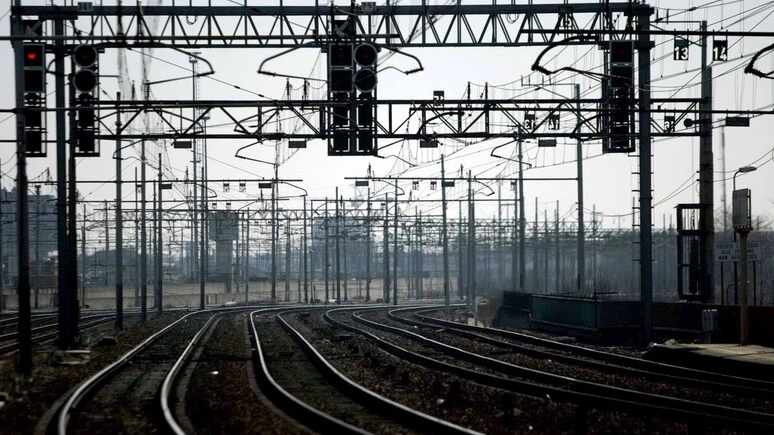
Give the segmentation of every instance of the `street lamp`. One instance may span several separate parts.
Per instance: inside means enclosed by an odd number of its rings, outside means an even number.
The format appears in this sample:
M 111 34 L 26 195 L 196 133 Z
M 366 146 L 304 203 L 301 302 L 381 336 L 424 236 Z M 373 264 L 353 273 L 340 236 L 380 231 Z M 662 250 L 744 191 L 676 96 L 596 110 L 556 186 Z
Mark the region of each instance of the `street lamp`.
M 753 166 L 743 166 L 736 170 L 733 177 L 733 191 L 736 191 L 736 178 L 738 174 L 748 173 L 757 170 L 757 167 Z
M 736 179 L 737 175 L 752 172 L 758 169 L 754 166 L 743 166 L 736 170 L 733 176 L 732 185 L 733 189 L 732 192 L 737 190 L 736 187 Z M 738 266 L 736 260 L 734 263 L 734 304 L 738 304 Z M 733 241 L 737 243 L 737 232 L 732 230 L 733 236 Z
M 750 199 L 749 190 L 743 190 L 738 192 L 743 195 L 747 201 L 741 206 L 741 210 L 737 210 L 738 205 L 737 203 L 736 176 L 740 173 L 754 172 L 757 168 L 753 166 L 745 166 L 739 168 L 735 173 L 733 179 L 733 194 L 734 208 L 733 213 L 734 239 L 736 242 L 736 233 L 740 233 L 741 239 L 739 249 L 742 269 L 741 276 L 741 296 L 739 301 L 740 313 L 740 345 L 744 346 L 749 344 L 749 331 L 747 287 L 747 237 L 752 228 L 750 223 L 749 204 Z M 737 263 L 734 262 L 734 277 L 735 289 L 737 282 Z M 737 215 L 742 213 L 746 214 L 746 218 L 739 219 Z

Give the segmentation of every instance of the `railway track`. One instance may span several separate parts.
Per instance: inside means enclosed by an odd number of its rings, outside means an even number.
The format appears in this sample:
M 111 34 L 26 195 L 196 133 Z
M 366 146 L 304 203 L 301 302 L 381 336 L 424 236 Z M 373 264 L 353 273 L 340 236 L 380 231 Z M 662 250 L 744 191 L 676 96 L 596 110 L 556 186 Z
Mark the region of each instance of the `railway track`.
M 709 426 L 765 433 L 769 433 L 774 427 L 774 415 L 770 414 L 641 392 L 578 379 L 546 371 L 532 369 L 507 362 L 480 352 L 480 345 L 469 338 L 455 338 L 455 346 L 421 335 L 418 325 L 403 325 L 406 329 L 387 324 L 395 322 L 368 320 L 364 314 L 350 313 L 350 319 L 342 318 L 343 309 L 326 315 L 326 320 L 337 326 L 367 336 L 385 350 L 422 365 L 451 373 L 484 384 L 535 397 L 548 397 L 575 405 L 577 421 L 590 421 L 586 415 L 590 409 L 601 409 L 627 413 L 633 416 L 645 416 L 653 419 L 677 421 L 686 424 L 688 428 Z M 475 346 L 476 352 L 464 349 Z M 379 331 L 379 337 L 372 332 Z
M 32 329 L 32 343 L 36 344 L 53 341 L 57 337 L 58 331 L 58 325 L 56 317 L 45 316 L 36 320 L 35 325 Z M 109 323 L 115 321 L 115 316 L 110 314 L 95 314 L 81 317 L 79 326 L 82 331 Z M 16 351 L 19 347 L 18 332 L 14 330 L 11 332 L 7 332 L 0 335 L 0 355 L 4 355 Z
M 430 307 L 275 307 L 240 307 L 190 313 L 164 328 L 70 391 L 61 401 L 58 413 L 48 423 L 46 433 L 238 433 L 293 434 L 326 433 L 358 434 L 479 433 L 497 434 L 618 432 L 641 433 L 774 433 L 774 419 L 763 398 L 771 386 L 760 382 L 757 389 L 742 379 L 732 392 L 736 378 L 723 378 L 721 374 L 704 374 L 586 348 L 509 335 L 507 331 L 472 327 L 445 321 Z M 692 389 L 719 396 L 718 388 L 729 388 L 728 397 L 744 398 L 747 407 L 729 406 L 610 385 L 609 377 L 624 379 L 644 378 L 653 385 L 661 375 L 678 389 Z M 525 358 L 544 365 L 543 370 L 517 363 Z M 576 376 L 580 372 L 597 373 L 599 381 Z
M 165 328 L 154 334 L 114 362 L 80 384 L 66 399 L 51 423 L 54 429 L 53 433 L 63 434 L 71 433 L 150 433 L 169 430 L 169 420 L 164 419 L 169 414 L 157 400 L 157 395 L 163 384 L 167 384 L 179 360 L 175 355 L 186 355 L 190 350 L 189 343 L 195 342 L 204 332 L 213 318 L 213 312 L 197 312 L 182 317 Z
M 387 315 L 390 319 L 416 327 L 434 329 L 442 326 L 445 332 L 495 346 L 499 348 L 540 359 L 546 359 L 610 373 L 619 373 L 659 382 L 673 382 L 682 386 L 707 390 L 737 396 L 751 397 L 768 400 L 774 397 L 774 382 L 688 368 L 612 353 L 496 328 L 487 328 L 440 319 L 441 310 L 411 309 L 397 309 L 389 311 Z
M 473 434 L 477 432 L 463 428 L 397 403 L 358 385 L 332 366 L 305 336 L 310 334 L 307 322 L 311 315 L 308 311 L 253 317 L 253 329 L 261 371 L 259 382 L 266 392 L 290 414 L 301 420 L 313 422 L 313 426 L 322 433 L 360 434 L 369 433 L 400 434 L 431 433 L 458 434 Z

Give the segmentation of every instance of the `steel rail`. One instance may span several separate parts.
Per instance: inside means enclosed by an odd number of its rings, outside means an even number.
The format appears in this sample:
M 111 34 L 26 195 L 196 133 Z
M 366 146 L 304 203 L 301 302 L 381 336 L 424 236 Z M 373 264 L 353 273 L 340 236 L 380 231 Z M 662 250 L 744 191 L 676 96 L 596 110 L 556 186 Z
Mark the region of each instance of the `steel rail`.
M 301 345 L 305 353 L 314 360 L 315 365 L 321 369 L 323 373 L 348 393 L 370 407 L 381 410 L 399 420 L 411 422 L 410 424 L 422 429 L 437 433 L 466 435 L 479 434 L 479 432 L 468 429 L 411 408 L 380 395 L 364 387 L 348 378 L 325 359 L 303 335 L 294 328 L 280 314 L 276 317 L 281 326 L 292 335 L 295 341 Z
M 181 369 L 187 362 L 194 348 L 199 345 L 202 337 L 210 328 L 217 317 L 224 314 L 217 314 L 212 316 L 191 340 L 186 348 L 165 377 L 160 390 L 160 406 L 165 420 L 170 430 L 177 435 L 185 435 L 186 432 L 181 428 L 174 416 L 169 406 L 169 399 L 172 393 L 172 386 L 177 379 Z
M 629 376 L 638 376 L 662 382 L 674 382 L 686 386 L 742 395 L 769 400 L 774 390 L 765 388 L 756 388 L 745 386 L 739 386 L 732 383 L 711 381 L 689 377 L 672 375 L 661 372 L 622 365 L 619 359 L 609 357 L 618 355 L 599 351 L 599 356 L 593 359 L 585 359 L 531 348 L 487 336 L 487 330 L 470 330 L 463 328 L 468 325 L 444 320 L 445 332 L 468 339 L 517 352 L 533 358 L 548 359 L 554 361 L 606 372 L 617 372 Z M 416 321 L 398 316 L 396 312 L 410 311 L 402 308 L 389 311 L 387 315 L 392 320 L 416 327 L 423 327 L 436 328 L 440 324 L 421 321 Z M 456 326 L 461 324 L 461 328 Z M 636 361 L 636 357 L 631 359 Z
M 563 351 L 586 357 L 605 360 L 616 364 L 629 366 L 637 369 L 656 372 L 665 375 L 681 377 L 737 386 L 757 390 L 763 389 L 774 392 L 774 382 L 735 376 L 683 367 L 621 355 L 611 354 L 597 350 L 571 344 L 561 343 L 555 341 L 497 328 L 488 328 L 451 322 L 427 315 L 438 310 L 432 310 L 419 311 L 414 314 L 423 321 L 446 327 L 482 332 L 531 344 Z
M 369 433 L 327 414 L 305 403 L 289 393 L 277 383 L 271 375 L 268 367 L 255 321 L 255 315 L 264 313 L 269 310 L 258 310 L 250 313 L 250 323 L 254 348 L 254 359 L 256 359 L 255 372 L 259 385 L 267 396 L 276 404 L 280 405 L 287 412 L 295 417 L 300 422 L 302 418 L 306 425 L 314 424 L 315 429 L 323 433 L 352 434 L 363 435 Z
M 131 360 L 134 356 L 147 348 L 161 337 L 182 323 L 192 316 L 212 314 L 225 311 L 239 311 L 246 310 L 245 306 L 233 308 L 219 308 L 207 310 L 202 310 L 189 313 L 150 336 L 132 349 L 125 353 L 112 363 L 102 369 L 94 375 L 80 383 L 69 396 L 58 412 L 56 419 L 56 431 L 58 435 L 65 435 L 67 432 L 67 424 L 71 413 L 77 408 L 78 404 L 98 386 L 105 382 L 111 375 L 115 373 Z
M 424 343 L 434 348 L 448 350 L 450 355 L 480 365 L 517 376 L 527 376 L 532 373 L 544 382 L 549 382 L 553 379 L 555 386 L 493 375 L 451 364 L 410 351 L 380 338 L 365 330 L 338 321 L 326 314 L 326 321 L 334 325 L 366 336 L 383 349 L 399 357 L 430 368 L 456 374 L 479 383 L 521 394 L 544 398 L 548 395 L 555 399 L 577 404 L 581 412 L 593 407 L 631 413 L 635 415 L 643 414 L 701 425 L 709 424 L 754 431 L 774 431 L 774 415 L 734 409 L 637 392 L 580 381 L 564 376 L 552 375 L 522 368 L 448 346 L 399 328 L 383 325 L 352 315 L 354 321 L 383 331 L 392 333 Z

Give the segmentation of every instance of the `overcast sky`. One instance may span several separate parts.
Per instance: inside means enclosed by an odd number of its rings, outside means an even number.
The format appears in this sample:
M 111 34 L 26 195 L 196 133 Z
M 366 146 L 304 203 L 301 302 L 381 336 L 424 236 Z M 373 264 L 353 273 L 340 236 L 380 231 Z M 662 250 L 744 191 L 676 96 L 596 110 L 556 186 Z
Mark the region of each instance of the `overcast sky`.
M 599 98 L 599 80 L 563 71 L 550 79 L 529 69 L 542 48 L 481 48 L 405 49 L 421 61 L 424 71 L 406 76 L 403 72 L 417 65 L 410 57 L 398 55 L 379 61 L 379 99 L 430 99 L 434 90 L 443 90 L 448 98 L 463 98 L 469 85 L 473 99 L 482 96 L 486 85 L 492 98 L 573 98 L 573 84 L 578 84 L 584 97 Z M 286 141 L 257 143 L 239 153 L 254 159 L 273 161 L 278 150 L 281 161 L 279 178 L 298 179 L 311 198 L 334 197 L 336 186 L 345 198 L 365 195 L 348 177 L 366 176 L 370 165 L 375 176 L 440 177 L 440 155 L 445 154 L 447 175 L 471 174 L 481 178 L 513 177 L 518 164 L 489 156 L 492 150 L 507 140 L 480 141 L 443 140 L 439 149 L 419 149 L 417 141 L 398 142 L 380 141 L 382 159 L 371 157 L 328 157 L 324 141 L 311 141 L 306 149 L 290 152 Z M 774 212 L 774 116 L 753 117 L 748 128 L 725 128 L 725 173 L 723 169 L 721 115 L 716 115 L 713 131 L 716 211 L 722 210 L 722 190 L 727 187 L 729 209 L 731 202 L 731 178 L 738 167 L 753 165 L 759 170 L 737 177 L 737 186 L 752 188 L 753 214 L 770 218 Z M 151 86 L 154 99 L 189 99 L 192 95 L 191 64 L 186 53 L 161 48 L 150 51 L 109 49 L 100 57 L 101 98 L 114 98 L 120 88 L 127 99 L 133 84 L 139 96 L 143 79 L 143 59 L 148 82 L 181 79 Z M 226 100 L 287 99 L 286 87 L 292 87 L 291 98 L 301 98 L 304 80 L 279 78 L 256 73 L 263 60 L 280 52 L 276 49 L 203 49 L 199 55 L 213 65 L 214 73 L 198 81 L 200 100 Z M 625 154 L 602 154 L 600 142 L 591 140 L 582 146 L 586 220 L 594 206 L 604 227 L 631 226 L 632 205 L 638 190 L 637 159 Z M 698 202 L 699 138 L 656 139 L 653 144 L 654 225 L 674 221 L 676 204 Z M 661 17 L 673 17 L 658 28 L 698 30 L 698 21 L 707 20 L 709 30 L 774 32 L 774 3 L 763 1 L 651 1 Z M 771 81 L 743 73 L 744 67 L 758 50 L 772 42 L 772 38 L 728 37 L 729 61 L 713 63 L 715 110 L 774 110 L 774 88 Z M 229 199 L 261 198 L 257 183 L 248 183 L 246 193 L 239 192 L 238 181 L 272 176 L 272 166 L 235 158 L 237 149 L 256 142 L 248 139 L 234 141 L 208 140 L 207 147 L 210 180 L 233 179 L 228 192 L 220 183 L 211 183 L 220 209 Z M 653 98 L 698 98 L 700 94 L 700 47 L 691 43 L 689 62 L 672 60 L 674 38 L 656 36 L 651 65 Z M 530 181 L 525 184 L 526 216 L 531 220 L 537 211 L 542 222 L 545 212 L 552 221 L 557 205 L 560 218 L 571 221 L 577 218 L 577 189 L 575 181 Z M 557 148 L 539 149 L 533 141 L 524 142 L 524 161 L 530 163 L 525 178 L 576 177 L 576 142 L 560 139 Z M 327 57 L 316 49 L 303 49 L 266 63 L 265 68 L 277 73 L 308 78 L 310 99 L 325 98 L 324 81 Z M 161 152 L 165 178 L 182 180 L 192 172 L 191 151 L 173 149 L 169 143 L 148 143 L 149 177 L 155 177 Z M 604 58 L 595 46 L 557 48 L 544 58 L 552 69 L 570 65 L 580 69 L 599 72 Z M 111 157 L 116 144 L 102 142 L 102 157 L 78 160 L 79 180 L 115 180 L 115 164 Z M 0 59 L 6 59 L 6 80 L 0 81 L 0 107 L 12 109 L 14 92 L 11 44 L 7 40 L 0 45 Z M 53 146 L 48 157 L 29 160 L 30 179 L 56 178 Z M 16 173 L 13 144 L 5 143 L 1 149 L 3 187 L 11 188 Z M 114 185 L 80 185 L 79 191 L 87 200 L 115 200 Z M 400 185 L 415 198 L 441 199 L 426 181 L 414 191 L 408 181 Z M 126 149 L 123 178 L 134 178 L 139 146 Z M 6 141 L 15 138 L 13 117 L 6 113 L 0 116 L 0 138 Z M 224 116 L 215 114 L 208 122 L 212 131 L 233 131 Z M 9 2 L 0 8 L 0 34 L 9 35 Z M 756 66 L 765 73 L 774 69 L 774 53 L 762 54 Z M 477 212 L 478 218 L 497 217 L 497 207 L 482 203 Z M 298 119 L 284 119 L 281 128 L 288 132 L 301 127 Z M 497 155 L 515 157 L 515 142 L 498 149 Z M 183 199 L 186 187 L 179 182 L 167 197 Z M 461 182 L 448 192 L 452 199 L 465 195 L 465 186 Z M 497 198 L 484 187 L 479 182 L 477 198 Z M 285 197 L 304 193 L 288 185 L 280 190 Z M 53 105 L 53 76 L 48 75 L 49 105 Z M 432 214 L 440 214 L 439 207 L 425 204 L 419 207 Z M 561 122 L 564 129 L 573 127 L 574 117 L 564 117 Z M 278 5 L 278 1 L 249 1 L 249 5 Z M 73 24 L 82 31 L 88 31 L 88 21 L 80 20 Z M 211 1 L 214 5 L 239 6 L 237 1 Z M 153 131 L 163 128 L 150 116 L 148 128 Z M 513 198 L 508 185 L 501 185 L 503 198 Z M 300 200 L 282 202 L 283 207 L 300 207 Z M 126 187 L 123 198 L 133 200 L 134 190 Z M 415 118 L 405 128 L 414 132 L 419 125 Z M 384 192 L 384 184 L 373 184 L 372 190 Z M 49 138 L 53 138 L 53 118 L 49 120 Z M 170 5 L 169 0 L 144 3 Z M 192 28 L 197 25 L 197 17 L 189 17 Z M 499 183 L 487 182 L 495 193 Z M 232 208 L 246 207 L 246 203 L 233 203 Z M 283 2 L 287 4 L 308 4 L 312 2 Z M 25 6 L 44 2 L 24 1 Z M 502 214 L 510 217 L 512 206 Z M 410 168 L 403 160 L 417 164 Z M 399 4 L 419 4 L 415 0 Z

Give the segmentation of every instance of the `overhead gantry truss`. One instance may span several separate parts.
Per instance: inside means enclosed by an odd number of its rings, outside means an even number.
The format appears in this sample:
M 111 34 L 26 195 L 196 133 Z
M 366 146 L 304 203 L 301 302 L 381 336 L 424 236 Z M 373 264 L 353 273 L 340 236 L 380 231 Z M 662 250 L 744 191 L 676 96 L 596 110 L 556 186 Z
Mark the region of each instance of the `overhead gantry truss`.
M 250 4 L 222 6 L 191 6 L 188 1 L 173 1 L 173 6 L 97 6 L 90 2 L 79 2 L 77 6 L 21 6 L 12 8 L 13 15 L 44 20 L 68 20 L 89 19 L 87 28 L 78 23 L 80 32 L 66 39 L 79 43 L 87 42 L 108 47 L 174 46 L 178 48 L 195 49 L 221 47 L 295 48 L 300 46 L 323 47 L 330 39 L 329 30 L 332 16 L 354 16 L 358 34 L 365 38 L 393 48 L 424 47 L 537 46 L 550 44 L 573 35 L 625 30 L 627 19 L 614 20 L 615 15 L 622 14 L 628 17 L 649 12 L 650 6 L 633 2 L 560 4 L 500 4 L 494 1 L 490 4 L 463 4 L 459 1 L 452 5 L 394 5 L 388 0 L 385 5 L 360 5 L 356 7 L 321 5 L 319 0 L 315 6 L 284 6 L 281 1 L 275 6 Z M 578 45 L 589 42 L 573 41 Z
M 98 139 L 140 139 L 150 137 L 163 140 L 206 138 L 212 139 L 303 140 L 324 139 L 329 136 L 325 115 L 331 107 L 341 103 L 322 100 L 210 101 L 184 101 L 178 100 L 124 101 L 118 103 L 102 102 L 101 131 Z M 532 99 L 472 100 L 379 100 L 378 105 L 380 112 L 376 137 L 382 139 L 453 139 L 532 138 L 599 138 L 603 133 L 598 130 L 598 115 L 606 112 L 599 99 Z M 698 128 L 683 128 L 679 123 L 685 119 L 698 119 L 701 113 L 698 108 L 699 99 L 653 99 L 654 107 L 663 107 L 651 110 L 652 136 L 696 136 L 700 134 Z M 153 113 L 159 121 L 160 129 L 148 132 L 142 123 L 142 114 Z M 121 111 L 124 121 L 118 129 L 110 120 L 115 119 L 117 110 Z M 287 119 L 294 119 L 298 123 L 291 129 L 287 128 Z M 192 109 L 196 109 L 197 118 L 191 118 Z M 207 128 L 202 128 L 206 118 L 210 124 Z

